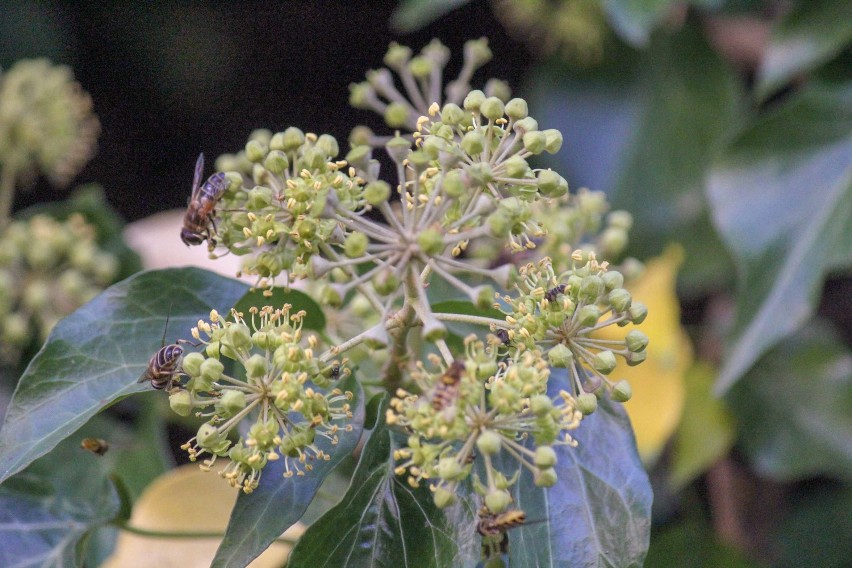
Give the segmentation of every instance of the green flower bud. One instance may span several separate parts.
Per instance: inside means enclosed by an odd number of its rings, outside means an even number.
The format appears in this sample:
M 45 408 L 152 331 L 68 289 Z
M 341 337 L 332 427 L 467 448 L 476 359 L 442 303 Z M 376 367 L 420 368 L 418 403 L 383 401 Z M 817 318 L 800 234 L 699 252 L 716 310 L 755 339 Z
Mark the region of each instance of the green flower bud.
M 622 274 L 615 270 L 610 270 L 600 275 L 604 283 L 606 290 L 609 291 L 622 287 L 624 282 L 624 278 Z
M 492 59 L 492 52 L 488 46 L 488 42 L 487 38 L 478 38 L 480 39 L 469 40 L 465 42 L 463 51 L 464 59 L 470 63 L 472 67 L 476 68 L 480 67 Z
M 534 462 L 537 467 L 542 469 L 551 468 L 557 463 L 557 456 L 555 450 L 550 446 L 540 446 L 536 448 Z
M 224 370 L 224 366 L 218 359 L 212 358 L 206 358 L 200 366 L 200 377 L 209 382 L 217 382 L 221 377 Z
M 422 231 L 417 237 L 417 242 L 423 253 L 429 256 L 435 256 L 441 254 L 445 247 L 442 233 L 436 229 L 429 228 Z
M 513 127 L 514 130 L 520 134 L 522 134 L 537 131 L 538 129 L 538 124 L 536 120 L 528 116 L 524 118 L 516 121 Z
M 458 170 L 453 170 L 444 174 L 442 185 L 444 193 L 449 197 L 453 198 L 457 198 L 464 194 L 466 189 L 461 177 L 461 172 Z
M 498 368 L 497 362 L 493 360 L 489 359 L 489 360 L 482 362 L 477 363 L 476 368 L 476 377 L 481 380 L 485 380 L 493 376 L 497 372 Z
M 350 147 L 363 146 L 369 146 L 371 141 L 374 137 L 373 131 L 368 126 L 360 125 L 353 128 L 350 132 L 348 140 Z
M 454 103 L 446 103 L 441 111 L 441 121 L 445 124 L 452 126 L 456 126 L 462 123 L 466 117 L 464 110 Z
M 461 466 L 454 457 L 444 457 L 439 460 L 437 467 L 438 476 L 444 480 L 451 481 L 463 479 L 467 473 L 462 465 Z
M 259 163 L 263 161 L 267 154 L 268 148 L 261 142 L 257 140 L 250 140 L 245 147 L 246 158 L 253 163 Z
M 273 194 L 271 188 L 260 186 L 258 186 L 248 191 L 247 194 L 248 198 L 246 203 L 249 209 L 254 210 L 260 210 L 270 205 L 273 199 Z
M 196 436 L 196 441 L 199 447 L 217 455 L 224 455 L 231 443 L 221 434 L 216 427 L 208 423 L 204 423 L 199 429 Z
M 428 136 L 423 141 L 421 147 L 424 152 L 429 156 L 430 160 L 435 160 L 439 158 L 440 153 L 446 149 L 447 143 L 444 139 L 438 136 Z
M 411 152 L 411 142 L 400 136 L 396 136 L 386 143 L 385 147 L 389 156 L 394 162 L 398 164 L 406 160 Z
M 283 140 L 280 148 L 276 148 L 287 152 L 291 152 L 296 150 L 302 146 L 305 142 L 305 133 L 296 127 L 288 127 L 283 133 Z
M 504 209 L 498 209 L 489 215 L 486 220 L 489 227 L 491 236 L 497 238 L 504 238 L 509 235 L 512 227 L 512 220 L 509 214 Z
M 642 323 L 647 316 L 648 312 L 647 307 L 643 303 L 639 302 L 633 302 L 629 309 L 628 313 L 631 321 L 633 324 L 638 325 Z
M 554 468 L 548 468 L 546 469 L 540 469 L 534 473 L 534 484 L 538 487 L 552 487 L 557 482 L 557 475 Z
M 10 313 L 2 323 L 3 329 L 2 336 L 4 341 L 16 345 L 22 345 L 30 339 L 30 330 L 29 321 L 22 315 L 18 313 Z
M 612 351 L 608 350 L 598 352 L 593 359 L 593 368 L 604 375 L 608 374 L 614 370 L 617 364 L 616 356 Z
M 323 305 L 335 308 L 342 306 L 343 298 L 340 292 L 336 287 L 329 285 L 325 286 L 322 286 L 318 296 L 319 302 Z
M 553 408 L 553 402 L 549 397 L 543 394 L 539 394 L 530 398 L 530 409 L 533 414 L 539 417 L 545 416 L 551 412 Z
M 544 151 L 546 144 L 546 138 L 543 132 L 537 131 L 529 132 L 523 135 L 523 144 L 525 149 L 533 154 L 539 154 Z
M 482 285 L 484 286 L 479 286 L 474 289 L 471 295 L 471 300 L 478 309 L 486 310 L 491 308 L 495 298 L 495 289 L 489 285 Z
M 608 302 L 616 312 L 624 312 L 631 308 L 632 298 L 629 292 L 623 288 L 614 288 L 607 296 Z
M 437 487 L 433 494 L 433 499 L 436 506 L 440 509 L 445 508 L 455 502 L 456 498 L 455 494 L 443 487 Z
M 595 303 L 600 296 L 604 293 L 605 287 L 602 279 L 596 275 L 588 275 L 582 279 L 580 286 L 578 298 L 582 301 L 588 303 Z
M 647 356 L 647 351 L 641 351 L 637 352 L 629 352 L 625 357 L 626 363 L 630 366 L 635 366 L 640 364 L 646 360 Z
M 34 279 L 25 287 L 23 295 L 23 304 L 33 312 L 40 312 L 49 304 L 52 293 L 48 284 L 42 280 Z M 73 290 L 66 290 L 66 292 L 73 292 Z
M 421 173 L 431 166 L 432 160 L 428 154 L 421 150 L 411 151 L 408 157 L 410 165 L 412 166 L 417 173 Z
M 503 117 L 505 109 L 503 101 L 496 97 L 488 97 L 480 104 L 480 113 L 486 118 L 493 121 Z
M 409 112 L 409 107 L 405 103 L 397 102 L 391 102 L 386 108 L 384 112 L 384 119 L 387 125 L 392 128 L 401 128 L 406 126 L 410 117 Z
M 372 283 L 376 292 L 383 296 L 390 294 L 398 289 L 399 285 L 399 279 L 391 269 L 381 271 L 373 277 Z
M 602 232 L 598 238 L 600 248 L 603 253 L 611 257 L 619 255 L 626 247 L 629 240 L 627 231 L 618 227 L 609 227 Z
M 633 227 L 633 216 L 628 211 L 620 210 L 611 211 L 607 216 L 607 222 L 610 227 L 624 229 L 622 230 L 628 231 Z
M 511 90 L 507 82 L 495 78 L 491 78 L 486 83 L 484 91 L 486 95 L 496 97 L 502 101 L 508 101 L 511 95 Z
M 283 175 L 289 166 L 289 161 L 285 153 L 279 150 L 272 150 L 267 155 L 263 163 L 265 169 L 276 175 Z
M 560 343 L 553 347 L 548 353 L 548 359 L 551 365 L 558 368 L 566 368 L 573 364 L 574 357 L 572 351 L 564 344 Z
M 366 234 L 359 232 L 351 232 L 346 238 L 344 242 L 344 254 L 349 258 L 358 258 L 364 255 L 367 249 L 369 243 L 369 239 Z
M 640 352 L 645 350 L 649 342 L 648 336 L 641 331 L 637 330 L 632 330 L 626 334 L 625 340 L 628 350 L 632 352 Z
M 629 383 L 625 380 L 621 380 L 613 386 L 612 393 L 612 398 L 617 402 L 625 402 L 629 400 L 632 396 L 632 389 Z
M 595 305 L 585 305 L 578 311 L 578 321 L 582 327 L 593 327 L 597 323 L 601 316 L 600 309 Z
M 445 325 L 439 320 L 436 318 L 432 317 L 423 322 L 422 336 L 425 341 L 432 343 L 444 339 L 447 335 L 447 330 Z
M 503 162 L 507 176 L 513 178 L 520 179 L 525 177 L 530 170 L 529 166 L 526 160 L 517 155 L 514 155 Z
M 205 352 L 208 357 L 212 357 L 218 359 L 221 355 L 221 345 L 219 341 L 212 341 L 205 346 Z M 200 369 L 199 374 L 200 376 Z
M 488 493 L 485 497 L 485 506 L 493 513 L 498 514 L 502 512 L 512 503 L 512 499 L 509 493 L 504 490 L 495 490 Z
M 478 113 L 480 109 L 481 103 L 485 100 L 486 96 L 482 91 L 478 90 L 472 90 L 465 98 L 463 104 L 464 109 L 470 112 Z
M 597 408 L 598 401 L 597 400 L 597 396 L 591 393 L 582 393 L 576 398 L 577 404 L 577 409 L 585 416 L 594 413 Z
M 267 362 L 265 357 L 259 354 L 254 354 L 244 362 L 247 377 L 256 379 L 264 376 L 267 371 Z
M 186 390 L 178 390 L 170 393 L 169 398 L 169 403 L 171 410 L 180 416 L 189 416 L 193 407 L 191 394 Z
M 359 169 L 366 170 L 372 157 L 372 149 L 368 146 L 362 145 L 353 147 L 347 154 L 345 157 L 346 162 Z
M 519 98 L 512 98 L 505 106 L 505 113 L 511 120 L 518 120 L 527 117 L 529 113 L 527 102 L 523 99 Z
M 470 179 L 478 186 L 483 187 L 493 181 L 494 177 L 493 172 L 489 164 L 485 162 L 473 163 L 467 167 L 467 173 Z
M 223 418 L 228 418 L 235 415 L 246 407 L 246 397 L 244 392 L 232 389 L 225 389 L 221 398 L 216 402 L 215 406 L 217 414 Z
M 387 51 L 382 61 L 389 67 L 396 70 L 400 69 L 404 65 L 411 59 L 412 51 L 409 47 L 401 45 L 395 42 L 391 42 Z
M 198 377 L 201 373 L 201 366 L 205 359 L 201 353 L 193 352 L 183 356 L 181 363 L 181 367 L 184 373 L 185 373 L 191 377 Z
M 567 194 L 568 190 L 568 183 L 561 175 L 551 170 L 543 170 L 538 173 L 538 187 L 539 191 L 544 197 L 557 198 Z
M 501 436 L 492 430 L 486 430 L 477 438 L 476 443 L 477 447 L 482 454 L 491 455 L 497 454 L 500 451 L 502 444 Z
M 226 329 L 221 341 L 223 347 L 229 347 L 235 351 L 249 350 L 251 343 L 251 336 L 248 328 L 244 325 L 229 325 Z
M 332 136 L 328 134 L 323 134 L 318 137 L 316 144 L 316 147 L 323 151 L 323 152 L 327 158 L 334 158 L 340 153 L 338 141 Z
M 366 82 L 354 83 L 349 85 L 350 94 L 349 99 L 349 103 L 352 107 L 360 109 L 371 110 L 370 101 L 375 98 L 375 91 L 372 85 L 365 81 Z
M 563 137 L 560 131 L 553 129 L 548 129 L 543 131 L 546 141 L 545 150 L 550 154 L 554 154 L 560 150 L 563 143 Z
M 469 131 L 464 136 L 461 142 L 461 149 L 467 154 L 471 156 L 479 156 L 484 150 L 485 144 L 485 140 L 481 133 L 477 131 Z
M 229 190 L 237 192 L 242 186 L 243 180 L 243 175 L 236 171 L 229 171 L 225 174 L 229 184 Z
M 429 58 L 421 56 L 417 56 L 412 58 L 408 65 L 411 74 L 416 78 L 423 79 L 429 76 L 434 68 L 434 64 Z

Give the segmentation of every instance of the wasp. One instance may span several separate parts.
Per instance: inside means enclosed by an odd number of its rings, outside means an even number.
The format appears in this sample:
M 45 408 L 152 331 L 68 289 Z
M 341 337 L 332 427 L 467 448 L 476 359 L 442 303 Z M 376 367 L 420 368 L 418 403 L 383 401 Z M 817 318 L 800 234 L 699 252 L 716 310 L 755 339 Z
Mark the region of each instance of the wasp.
M 86 438 L 81 441 L 81 448 L 91 452 L 97 455 L 103 455 L 109 450 L 109 444 L 105 440 L 98 438 Z
M 177 343 L 166 345 L 164 344 L 165 336 L 168 326 L 168 315 L 161 344 L 161 348 L 150 358 L 147 368 L 137 381 L 139 383 L 150 381 L 153 387 L 160 390 L 165 389 L 171 389 L 176 377 L 181 374 L 178 365 L 183 354 L 183 348 Z
M 566 284 L 560 284 L 548 290 L 545 294 L 545 298 L 550 302 L 554 302 L 559 294 L 563 293 L 566 288 Z
M 201 178 L 204 167 L 204 157 L 202 152 L 198 158 L 196 163 L 191 195 L 188 202 L 188 206 L 184 218 L 181 233 L 181 240 L 188 246 L 201 244 L 206 238 L 209 242 L 211 238 L 211 224 L 215 232 L 215 225 L 211 217 L 214 208 L 230 185 L 224 173 L 220 172 L 214 173 L 201 185 Z
M 507 531 L 525 523 L 527 514 L 520 510 L 509 510 L 499 514 L 491 513 L 486 507 L 482 507 L 479 512 L 480 519 L 477 526 L 477 531 L 483 538 L 482 554 L 484 559 L 492 559 L 508 553 L 508 536 Z
M 458 393 L 462 373 L 465 371 L 465 365 L 462 360 L 456 359 L 439 379 L 435 387 L 434 393 L 431 402 L 433 409 L 439 411 L 451 405 Z

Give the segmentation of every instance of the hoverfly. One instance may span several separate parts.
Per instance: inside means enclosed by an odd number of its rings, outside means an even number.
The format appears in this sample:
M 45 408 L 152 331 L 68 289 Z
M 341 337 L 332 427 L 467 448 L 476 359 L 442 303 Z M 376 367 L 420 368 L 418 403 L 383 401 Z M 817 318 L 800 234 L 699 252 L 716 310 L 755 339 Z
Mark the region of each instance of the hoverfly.
M 545 294 L 545 298 L 550 302 L 554 302 L 559 294 L 563 293 L 566 288 L 566 284 L 558 284 L 558 285 L 548 290 Z
M 523 511 L 515 509 L 496 514 L 490 512 L 484 505 L 479 512 L 479 521 L 477 525 L 477 532 L 483 537 L 482 554 L 483 559 L 490 560 L 508 554 L 508 530 L 524 524 L 526 520 L 526 515 Z
M 177 343 L 165 345 L 165 335 L 167 330 L 169 317 L 167 315 L 166 325 L 161 342 L 161 347 L 150 359 L 147 367 L 145 371 L 136 382 L 141 383 L 147 381 L 151 381 L 152 386 L 156 389 L 171 389 L 176 377 L 182 373 L 177 367 L 183 353 L 183 348 Z
M 465 363 L 460 359 L 455 359 L 437 382 L 431 402 L 433 409 L 439 411 L 451 405 L 458 392 L 462 374 L 465 370 Z
M 192 190 L 185 215 L 181 232 L 181 240 L 188 246 L 201 244 L 205 239 L 210 240 L 211 236 L 211 224 L 215 231 L 215 225 L 210 217 L 217 203 L 230 185 L 224 173 L 218 172 L 210 176 L 202 185 L 201 178 L 204 167 L 204 157 L 202 152 L 196 161 Z
M 105 440 L 98 438 L 86 438 L 81 441 L 81 448 L 100 456 L 104 455 L 109 450 L 109 444 Z

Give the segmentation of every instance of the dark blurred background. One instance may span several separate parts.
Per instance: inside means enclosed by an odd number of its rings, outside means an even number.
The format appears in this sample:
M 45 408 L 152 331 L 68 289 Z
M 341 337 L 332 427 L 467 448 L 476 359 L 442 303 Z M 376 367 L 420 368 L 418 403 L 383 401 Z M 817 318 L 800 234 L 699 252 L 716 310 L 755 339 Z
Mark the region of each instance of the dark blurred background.
M 458 54 L 465 40 L 487 35 L 496 57 L 481 73 L 482 80 L 494 76 L 519 85 L 530 57 L 526 48 L 508 37 L 485 1 L 473 1 L 414 34 L 400 35 L 390 30 L 388 22 L 396 2 L 281 1 L 275 2 L 212 2 L 200 3 L 165 1 L 146 3 L 63 2 L 46 0 L 4 2 L 0 12 L 0 64 L 4 69 L 23 57 L 46 57 L 71 66 L 78 81 L 91 95 L 102 126 L 98 152 L 74 183 L 95 182 L 103 185 L 109 201 L 128 222 L 186 203 L 197 153 L 206 152 L 209 174 L 215 156 L 241 149 L 253 128 L 268 128 L 276 132 L 293 125 L 310 132 L 334 134 L 345 153 L 348 131 L 359 122 L 381 128 L 379 118 L 348 106 L 348 83 L 362 80 L 367 69 L 379 67 L 390 40 L 418 49 L 436 37 Z M 42 179 L 31 191 L 17 193 L 16 210 L 33 203 L 63 198 Z

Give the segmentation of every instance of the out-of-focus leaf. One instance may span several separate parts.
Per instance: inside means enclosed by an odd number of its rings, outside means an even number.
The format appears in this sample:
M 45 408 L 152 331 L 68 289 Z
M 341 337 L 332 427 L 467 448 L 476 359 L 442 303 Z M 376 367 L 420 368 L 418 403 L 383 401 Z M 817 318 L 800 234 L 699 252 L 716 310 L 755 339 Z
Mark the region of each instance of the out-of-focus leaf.
M 682 414 L 685 395 L 684 375 L 692 364 L 692 346 L 686 333 L 680 325 L 680 308 L 675 289 L 678 269 L 683 259 L 682 247 L 670 246 L 662 256 L 649 260 L 644 274 L 626 286 L 635 300 L 644 303 L 648 309 L 647 319 L 637 329 L 648 335 L 647 359 L 639 365 L 632 367 L 620 360 L 610 376 L 615 379 L 625 378 L 630 382 L 633 393 L 631 400 L 624 405 L 633 427 L 640 456 L 647 465 L 654 462 L 676 429 Z M 602 339 L 623 340 L 627 330 L 612 325 L 599 331 L 596 336 Z
M 431 494 L 425 486 L 415 490 L 394 473 L 393 451 L 398 447 L 400 436 L 387 429 L 384 418 L 387 405 L 386 398 L 381 405 L 370 404 L 376 410 L 375 425 L 365 446 L 351 484 L 342 501 L 311 526 L 294 549 L 288 564 L 289 568 L 331 566 L 359 567 L 364 566 L 422 567 L 473 566 L 479 555 L 478 539 L 475 535 L 476 516 L 473 505 L 458 504 L 445 511 L 438 510 L 433 504 Z
M 673 7 L 683 3 L 709 7 L 721 4 L 723 0 L 601 0 L 612 26 L 622 39 L 636 47 L 643 47 L 647 45 L 652 31 L 663 22 Z
M 234 307 L 237 311 L 243 313 L 249 318 L 249 308 L 256 307 L 271 306 L 275 308 L 279 308 L 286 304 L 292 305 L 291 314 L 303 309 L 306 313 L 303 322 L 304 328 L 322 332 L 325 328 L 326 320 L 321 307 L 307 294 L 298 290 L 277 287 L 272 290 L 272 296 L 264 296 L 262 290 L 252 290 L 247 292 L 237 303 Z
M 109 479 L 110 463 L 109 455 L 99 457 L 80 448 L 80 439 L 102 435 L 104 430 L 119 431 L 117 425 L 99 417 L 80 429 L 77 436 L 65 439 L 48 454 L 33 463 L 24 471 L 4 482 L 0 489 L 0 567 L 33 567 L 37 566 L 68 567 L 80 565 L 80 558 L 85 552 L 85 542 L 98 527 L 111 521 L 119 511 L 119 499 Z M 112 544 L 94 541 L 103 547 Z
M 393 30 L 399 33 L 409 33 L 420 29 L 463 5 L 467 4 L 472 0 L 402 0 L 391 17 L 390 23 Z
M 739 272 L 736 324 L 726 359 L 716 386 L 716 393 L 724 393 L 772 346 L 803 324 L 813 313 L 825 274 L 834 268 L 847 267 L 852 263 L 852 100 L 852 83 L 842 89 L 812 88 L 801 93 L 742 133 L 713 167 L 708 188 L 715 223 L 737 261 Z
M 852 486 L 835 484 L 822 483 L 811 485 L 804 494 L 797 495 L 787 500 L 785 509 L 787 513 L 780 523 L 777 532 L 772 536 L 775 561 L 773 565 L 784 568 L 813 567 L 838 567 L 847 566 L 852 555 L 852 517 L 849 513 L 852 509 Z
M 154 399 L 145 401 L 134 423 L 134 434 L 131 440 L 111 440 L 111 455 L 115 452 L 119 456 L 115 463 L 114 470 L 125 485 L 132 499 L 136 499 L 153 480 L 174 466 L 174 461 L 168 445 L 165 426 L 165 422 L 161 417 Z M 98 436 L 110 440 L 110 432 L 103 432 Z
M 644 568 L 754 568 L 758 565 L 751 562 L 736 551 L 718 542 L 711 527 L 699 522 L 692 521 L 663 529 L 653 535 Z
M 685 247 L 686 257 L 678 280 L 687 294 L 700 294 L 732 278 L 731 262 L 710 221 L 704 195 L 704 179 L 714 154 L 718 152 L 740 115 L 738 78 L 708 45 L 695 25 L 691 24 L 674 35 L 655 37 L 649 49 L 635 66 L 619 65 L 590 77 L 566 73 L 542 74 L 533 89 L 539 93 L 546 112 L 539 119 L 543 126 L 559 128 L 565 136 L 565 146 L 552 162 L 555 168 L 566 173 L 573 184 L 607 192 L 614 207 L 632 212 L 635 222 L 631 231 L 628 253 L 643 259 L 658 254 L 669 242 L 678 241 Z
M 839 53 L 852 39 L 852 3 L 845 0 L 806 0 L 794 4 L 794 8 L 774 27 L 768 47 L 758 70 L 756 92 L 759 97 L 765 98 L 784 85 L 797 75 L 811 70 Z
M 159 349 L 169 313 L 169 337 L 190 337 L 189 330 L 213 308 L 224 313 L 245 293 L 247 285 L 203 270 L 186 268 L 141 273 L 113 286 L 60 322 L 51 333 L 45 345 L 31 363 L 17 386 L 0 431 L 0 482 L 51 450 L 60 441 L 70 435 L 96 414 L 124 397 L 151 389 L 150 383 L 136 383 L 146 368 L 149 358 Z
M 76 188 L 68 200 L 36 204 L 16 214 L 15 218 L 26 219 L 38 214 L 46 214 L 63 221 L 74 213 L 79 213 L 96 229 L 96 239 L 99 247 L 115 256 L 119 262 L 119 270 L 116 280 L 126 278 L 142 269 L 141 261 L 138 255 L 125 244 L 121 237 L 124 221 L 109 204 L 101 187 L 95 184 L 88 184 Z
M 670 484 L 677 491 L 702 473 L 729 451 L 736 439 L 736 427 L 733 419 L 722 400 L 716 398 L 711 391 L 716 375 L 715 369 L 705 363 L 698 362 L 685 375 L 686 394 L 681 421 L 675 434 L 671 457 Z
M 578 447 L 554 446 L 558 457 L 556 468 L 558 480 L 555 486 L 545 490 L 535 486 L 531 475 L 526 469 L 511 490 L 517 506 L 525 511 L 529 522 L 509 531 L 509 554 L 512 568 L 579 566 L 596 566 L 616 568 L 641 567 L 648 548 L 650 532 L 652 491 L 648 477 L 638 455 L 629 420 L 620 405 L 602 399 L 595 413 L 585 418 L 578 429 L 570 433 L 578 442 Z M 567 385 L 566 373 L 561 370 L 551 375 L 549 391 L 554 396 Z M 495 461 L 503 472 L 512 472 L 518 463 L 503 453 Z
M 727 398 L 740 424 L 740 440 L 744 450 L 759 473 L 784 481 L 799 479 L 815 475 L 828 475 L 852 481 L 852 352 L 833 332 L 816 321 L 780 343 L 760 359 L 759 363 L 731 390 Z
M 333 444 L 324 436 L 318 434 L 314 443 L 320 450 L 330 455 L 330 459 L 312 462 L 313 469 L 302 474 L 285 477 L 285 458 L 269 462 L 264 469 L 259 485 L 251 494 L 240 493 L 230 518 L 227 530 L 211 566 L 223 568 L 246 565 L 264 551 L 278 536 L 299 519 L 311 503 L 318 488 L 329 473 L 347 456 L 354 450 L 360 438 L 364 421 L 364 408 L 363 393 L 353 375 L 339 383 L 338 387 L 343 391 L 353 392 L 354 397 L 351 403 L 353 418 L 340 426 L 337 443 Z M 345 429 L 350 424 L 352 429 Z
M 126 531 L 121 533 L 113 554 L 102 568 L 135 568 L 160 567 L 205 568 L 210 565 L 227 524 L 230 512 L 237 498 L 237 492 L 215 471 L 203 472 L 197 465 L 189 464 L 173 470 L 157 478 L 145 491 L 135 505 L 129 524 L 131 528 L 164 533 L 203 533 L 207 535 L 194 538 L 184 537 L 169 538 L 161 536 L 155 539 Z M 276 568 L 284 565 L 291 546 L 282 542 L 274 544 L 251 564 L 252 568 Z M 284 536 L 293 539 L 298 538 L 305 528 L 295 524 Z

